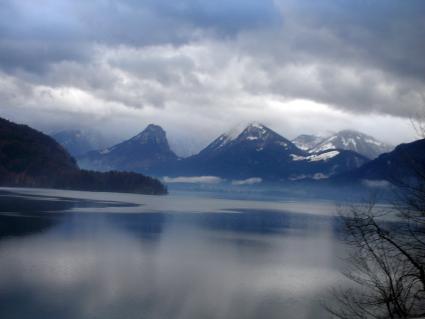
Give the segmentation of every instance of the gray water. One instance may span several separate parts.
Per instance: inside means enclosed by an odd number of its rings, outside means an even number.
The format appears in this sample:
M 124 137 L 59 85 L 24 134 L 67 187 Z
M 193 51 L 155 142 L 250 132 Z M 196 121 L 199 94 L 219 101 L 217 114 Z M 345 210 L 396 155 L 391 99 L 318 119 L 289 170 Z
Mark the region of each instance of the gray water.
M 342 282 L 340 257 L 343 252 L 334 218 L 335 203 L 326 201 L 304 202 L 274 199 L 260 200 L 219 198 L 205 195 L 183 193 L 157 197 L 125 194 L 81 192 L 34 189 L 2 189 L 0 191 L 0 318 L 103 318 L 191 319 L 212 318 L 246 319 L 255 318 L 330 318 L 321 305 L 329 300 L 328 290 Z

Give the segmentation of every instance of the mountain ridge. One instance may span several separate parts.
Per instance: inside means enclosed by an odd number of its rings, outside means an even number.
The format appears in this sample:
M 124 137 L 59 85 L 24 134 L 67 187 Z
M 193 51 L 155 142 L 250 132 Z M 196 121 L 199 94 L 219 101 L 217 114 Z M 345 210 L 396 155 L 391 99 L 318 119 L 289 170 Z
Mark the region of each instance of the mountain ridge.
M 333 176 L 358 168 L 370 160 L 365 156 L 349 149 L 338 148 L 338 144 L 330 146 L 322 143 L 322 148 L 317 148 L 315 152 L 297 147 L 294 143 L 261 123 L 253 122 L 244 127 L 238 127 L 220 135 L 195 155 L 183 158 L 177 156 L 170 148 L 165 131 L 158 125 L 150 124 L 143 131 L 127 140 L 103 150 L 89 153 L 83 158 L 79 158 L 79 164 L 85 167 L 101 170 L 110 169 L 116 169 L 140 172 L 160 177 L 168 176 L 172 177 L 185 176 L 217 176 L 222 178 L 239 179 L 258 177 L 266 180 L 287 181 L 327 179 Z M 365 139 L 376 141 L 367 135 L 351 130 L 345 130 L 338 133 L 345 138 L 345 147 L 350 145 L 347 141 Z M 311 141 L 316 137 L 305 135 Z
M 364 181 L 382 181 L 384 180 L 394 184 L 401 184 L 405 182 L 409 183 L 409 180 L 420 175 L 425 176 L 425 138 L 408 143 L 403 143 L 397 146 L 393 151 L 382 154 L 377 158 L 354 170 L 334 176 L 331 180 L 341 183 L 356 183 Z

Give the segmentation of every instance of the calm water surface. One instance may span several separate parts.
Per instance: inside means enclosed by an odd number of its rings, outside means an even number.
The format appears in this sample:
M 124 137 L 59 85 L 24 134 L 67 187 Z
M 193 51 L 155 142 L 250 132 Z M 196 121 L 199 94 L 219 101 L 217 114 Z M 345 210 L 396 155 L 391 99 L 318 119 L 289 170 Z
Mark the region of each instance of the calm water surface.
M 261 200 L 218 198 L 201 194 L 181 193 L 158 197 L 127 194 L 81 192 L 35 189 L 11 189 L 1 188 L 0 193 L 0 318 L 75 318 L 138 318 L 155 319 L 185 318 L 189 319 L 226 318 L 248 319 L 253 318 L 329 318 L 320 304 L 328 298 L 328 289 L 341 283 L 340 259 L 343 249 L 337 238 L 337 227 L 334 219 L 335 205 L 331 202 L 305 202 L 275 199 Z

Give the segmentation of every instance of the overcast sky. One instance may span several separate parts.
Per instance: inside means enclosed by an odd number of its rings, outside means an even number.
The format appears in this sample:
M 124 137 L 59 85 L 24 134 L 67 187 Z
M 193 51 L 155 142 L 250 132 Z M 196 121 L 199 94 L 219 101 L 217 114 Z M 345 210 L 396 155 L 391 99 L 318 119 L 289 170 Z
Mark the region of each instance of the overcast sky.
M 394 144 L 414 139 L 409 119 L 425 112 L 425 1 L 359 0 L 213 0 L 120 0 L 37 0 L 1 0 L 0 5 L 0 116 L 49 132 L 62 129 L 92 127 L 118 140 L 139 133 L 149 123 L 159 124 L 166 130 L 173 145 L 187 140 L 197 148 L 236 125 L 253 121 L 263 122 L 289 139 L 301 133 L 324 134 L 346 128 L 357 129 Z

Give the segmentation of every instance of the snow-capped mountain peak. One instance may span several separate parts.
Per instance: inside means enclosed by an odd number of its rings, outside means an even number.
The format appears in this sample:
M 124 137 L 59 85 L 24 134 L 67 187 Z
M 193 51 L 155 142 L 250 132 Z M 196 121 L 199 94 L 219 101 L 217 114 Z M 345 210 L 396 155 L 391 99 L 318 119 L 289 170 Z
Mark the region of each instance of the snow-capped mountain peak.
M 263 140 L 263 141 L 271 137 L 271 135 L 276 134 L 271 130 L 265 126 L 259 123 L 255 122 L 254 123 L 250 123 L 239 135 L 237 138 L 239 140 L 247 140 L 251 141 L 258 140 Z
M 209 145 L 206 149 L 210 151 L 219 149 L 235 141 L 256 141 L 266 139 L 268 131 L 273 132 L 268 128 L 262 124 L 257 122 L 253 122 L 245 126 L 239 125 L 233 128 L 227 132 L 222 134 Z
M 309 150 L 310 153 L 317 153 L 334 149 L 350 150 L 356 152 L 365 156 L 371 159 L 375 158 L 381 154 L 387 152 L 391 151 L 393 147 L 370 136 L 363 133 L 352 130 L 344 130 L 330 136 Z
M 219 152 L 235 147 L 240 147 L 252 149 L 257 152 L 274 149 L 275 151 L 280 152 L 278 149 L 285 151 L 290 151 L 300 155 L 304 155 L 304 151 L 300 150 L 288 140 L 261 123 L 253 122 L 244 127 L 240 127 L 235 128 L 228 133 L 222 134 L 203 150 L 200 152 L 204 155 Z

